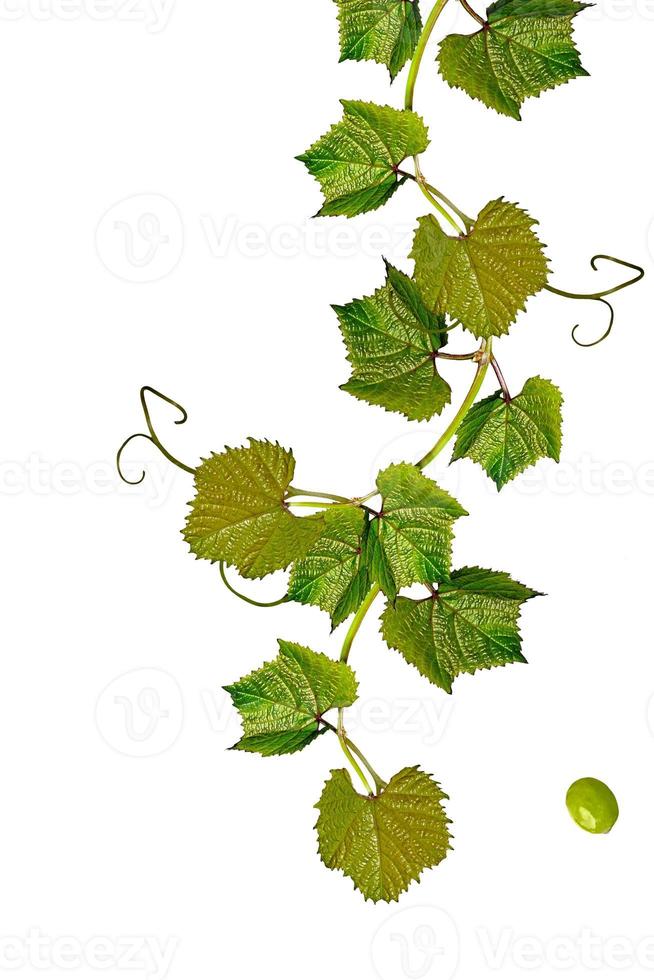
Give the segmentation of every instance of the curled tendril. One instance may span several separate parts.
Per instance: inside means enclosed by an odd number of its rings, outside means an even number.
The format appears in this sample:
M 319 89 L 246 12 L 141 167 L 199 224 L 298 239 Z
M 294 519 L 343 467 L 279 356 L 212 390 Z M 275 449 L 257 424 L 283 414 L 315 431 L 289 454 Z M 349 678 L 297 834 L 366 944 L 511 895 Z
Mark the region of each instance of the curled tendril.
M 144 480 L 147 473 L 143 470 L 140 477 L 135 480 L 130 480 L 123 472 L 121 466 L 121 461 L 122 455 L 127 446 L 135 439 L 140 438 L 144 438 L 152 441 L 150 435 L 143 433 L 134 433 L 123 442 L 116 455 L 116 465 L 119 476 L 122 481 L 127 484 L 133 486 L 140 485 Z
M 117 452 L 116 463 L 118 473 L 122 481 L 129 485 L 135 486 L 143 482 L 146 476 L 145 469 L 137 480 L 131 480 L 126 477 L 122 469 L 122 455 L 127 446 L 135 439 L 143 438 L 149 441 L 158 448 L 161 453 L 173 464 L 189 473 L 195 473 L 194 469 L 183 463 L 171 454 L 163 445 L 159 439 L 153 426 L 146 397 L 149 392 L 164 401 L 179 411 L 181 418 L 175 420 L 176 425 L 184 424 L 188 417 L 186 410 L 177 402 L 151 386 L 143 386 L 140 391 L 140 400 L 148 432 L 138 432 L 131 435 L 125 440 Z
M 548 285 L 544 288 L 557 295 L 573 299 L 594 301 L 601 303 L 609 309 L 610 315 L 609 324 L 602 336 L 595 340 L 587 343 L 579 341 L 575 335 L 580 325 L 576 324 L 572 330 L 572 339 L 578 346 L 586 348 L 593 347 L 605 340 L 611 332 L 615 315 L 613 306 L 604 298 L 634 284 L 644 277 L 646 271 L 641 267 L 628 261 L 604 254 L 598 254 L 593 256 L 590 262 L 592 270 L 597 272 L 597 261 L 602 260 L 611 262 L 633 270 L 637 273 L 634 277 L 611 288 L 593 293 L 577 293 L 564 290 Z
M 265 608 L 277 606 L 289 601 L 288 593 L 278 600 L 270 601 L 258 601 L 246 596 L 235 589 L 229 581 L 226 574 L 224 561 L 220 561 L 219 568 L 221 577 L 224 584 L 230 592 L 240 599 L 254 606 Z
M 585 348 L 590 348 L 598 345 L 607 339 L 612 330 L 615 316 L 615 312 L 613 307 L 607 300 L 602 297 L 593 297 L 594 301 L 601 303 L 609 309 L 610 313 L 608 326 L 605 331 L 600 337 L 593 341 L 587 342 L 583 342 L 577 339 L 576 333 L 579 328 L 580 324 L 576 324 L 572 329 L 571 334 L 572 339 L 576 345 Z

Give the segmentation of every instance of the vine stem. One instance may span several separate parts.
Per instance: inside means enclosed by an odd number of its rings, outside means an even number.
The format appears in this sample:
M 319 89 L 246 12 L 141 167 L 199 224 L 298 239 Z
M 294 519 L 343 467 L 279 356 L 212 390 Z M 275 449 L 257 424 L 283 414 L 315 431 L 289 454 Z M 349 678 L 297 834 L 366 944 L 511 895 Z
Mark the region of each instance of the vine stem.
M 409 110 L 413 109 L 416 82 L 426 47 L 438 20 L 448 0 L 437 0 L 425 23 L 410 65 L 405 92 L 405 108 Z
M 492 359 L 492 341 L 489 339 L 477 354 L 479 358 L 473 383 L 454 418 L 432 449 L 415 465 L 422 470 L 441 452 L 457 431 L 480 390 Z M 378 790 L 383 787 L 374 771 L 346 735 L 344 727 L 344 709 L 340 708 L 338 712 L 338 726 L 336 730 L 343 752 L 366 788 L 371 793 L 368 781 L 353 756 L 352 751 L 356 753 L 372 775 Z M 347 663 L 352 646 L 364 619 L 380 591 L 379 585 L 373 585 L 358 610 L 345 636 L 340 657 L 341 663 Z
M 427 45 L 438 20 L 446 5 L 449 0 L 437 0 L 426 21 L 411 62 L 407 79 L 405 94 L 405 109 L 413 111 L 416 82 Z M 414 155 L 415 174 L 414 178 L 426 198 L 432 205 L 449 223 L 456 231 L 458 236 L 463 231 L 443 204 L 450 208 L 459 218 L 463 223 L 465 231 L 472 226 L 472 220 L 455 206 L 443 193 L 426 181 L 421 169 L 419 155 Z
M 379 585 L 374 585 L 370 589 L 358 610 L 349 627 L 343 643 L 340 658 L 341 663 L 347 663 L 354 640 L 366 615 L 380 591 Z M 354 749 L 367 767 L 374 779 L 378 789 L 386 785 L 378 777 L 362 755 L 350 741 L 345 733 L 344 724 L 344 708 L 338 708 L 338 726 L 336 730 L 343 751 L 364 784 L 372 795 L 369 785 L 352 756 L 350 748 Z
M 416 465 L 419 469 L 424 469 L 441 452 L 457 431 L 480 390 L 492 359 L 492 342 L 490 338 L 477 353 L 479 359 L 473 383 L 454 418 L 434 446 Z M 346 634 L 341 651 L 340 661 L 347 664 L 353 643 L 364 619 L 380 591 L 379 585 L 374 585 L 369 591 L 358 610 Z M 335 730 L 344 753 L 370 793 L 368 782 L 352 755 L 352 750 L 356 753 L 372 775 L 378 790 L 384 786 L 365 759 L 347 737 L 344 727 L 344 709 L 340 708 L 338 712 L 338 726 Z
M 455 435 L 465 416 L 471 407 L 480 390 L 487 372 L 492 356 L 492 342 L 489 338 L 479 360 L 475 376 L 472 384 L 456 415 L 431 450 L 422 457 L 416 464 L 419 469 L 423 469 L 433 461 Z
M 380 591 L 379 585 L 374 585 L 369 591 L 363 601 L 350 625 L 343 643 L 340 658 L 341 663 L 347 663 L 353 642 L 366 615 L 372 604 Z
M 477 370 L 471 386 L 464 401 L 450 424 L 432 449 L 415 464 L 418 468 L 423 469 L 436 458 L 456 433 L 463 419 L 472 405 L 483 383 L 488 367 L 492 362 L 492 339 L 483 342 L 479 350 L 470 354 L 459 355 L 437 352 L 437 356 L 452 360 L 477 360 Z M 379 491 L 375 489 L 364 496 L 357 498 L 355 502 L 362 506 L 367 501 L 378 495 Z M 350 647 L 355 636 L 350 639 Z M 347 651 L 349 655 L 349 646 Z

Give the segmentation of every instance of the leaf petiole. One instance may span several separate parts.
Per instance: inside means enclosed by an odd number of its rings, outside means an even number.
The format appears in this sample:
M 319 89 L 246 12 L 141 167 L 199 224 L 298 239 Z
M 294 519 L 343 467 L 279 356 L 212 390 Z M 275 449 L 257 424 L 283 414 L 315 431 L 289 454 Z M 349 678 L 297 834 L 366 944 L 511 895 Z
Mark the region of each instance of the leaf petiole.
M 466 0 L 459 0 L 464 10 L 479 24 L 483 27 L 485 26 L 486 22 L 483 17 L 478 14 L 470 5 Z
M 447 360 L 456 361 L 469 361 L 474 359 L 479 355 L 479 350 L 468 353 L 460 354 L 451 353 L 439 350 L 440 351 L 436 351 L 436 357 Z
M 357 755 L 360 760 L 366 767 L 373 778 L 378 792 L 387 786 L 387 782 L 380 777 L 355 743 L 346 735 L 344 735 L 345 742 L 351 750 L 353 752 Z
M 325 509 L 334 506 L 338 506 L 339 502 L 331 501 L 333 502 L 329 502 L 314 500 L 299 501 L 291 500 L 287 500 L 286 502 L 289 507 L 308 507 L 316 509 Z
M 490 362 L 501 388 L 504 400 L 507 404 L 511 402 L 512 398 L 507 384 L 500 367 L 495 357 L 491 355 Z
M 346 504 L 350 503 L 350 499 L 342 496 L 324 492 L 308 491 L 293 487 L 289 487 L 286 495 L 286 499 L 297 496 L 312 497 L 320 498 Z
M 369 796 L 375 796 L 374 792 L 364 772 L 358 763 L 353 754 L 344 735 L 339 732 L 337 732 L 339 743 L 345 756 L 365 787 Z
M 437 197 L 458 216 L 463 223 L 467 231 L 471 229 L 474 223 L 473 219 L 468 216 L 463 212 L 448 198 L 440 191 L 424 179 L 421 173 L 422 181 L 420 181 L 424 188 Z
M 323 718 L 322 721 L 326 728 L 335 733 L 339 738 L 342 747 L 344 746 L 360 760 L 366 768 L 374 780 L 376 788 L 378 792 L 385 788 L 387 784 L 377 773 L 362 752 L 349 736 L 346 735 L 344 731 L 340 732 L 337 728 Z M 365 785 L 369 788 L 368 784 L 359 771 L 358 767 L 355 766 L 355 771 L 357 771 Z M 350 753 L 346 752 L 347 757 L 351 761 Z
M 448 200 L 430 184 L 425 180 L 420 167 L 419 159 L 416 155 L 414 159 L 414 163 L 416 171 L 416 175 L 409 175 L 417 184 L 423 194 L 432 205 L 449 223 L 454 228 L 458 235 L 462 234 L 462 230 L 454 219 L 436 197 L 441 197 L 444 201 Z M 450 206 L 458 213 L 458 209 L 454 208 L 450 202 Z

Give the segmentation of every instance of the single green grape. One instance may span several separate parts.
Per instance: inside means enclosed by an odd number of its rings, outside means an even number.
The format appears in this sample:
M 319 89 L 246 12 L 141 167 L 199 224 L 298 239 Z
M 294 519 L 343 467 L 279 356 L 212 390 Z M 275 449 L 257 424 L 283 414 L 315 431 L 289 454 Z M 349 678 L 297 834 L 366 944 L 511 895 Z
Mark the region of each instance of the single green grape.
M 576 780 L 570 787 L 567 793 L 566 802 L 569 813 L 577 825 L 588 832 L 594 834 L 605 834 L 609 833 L 617 821 L 619 814 L 619 809 L 617 800 L 611 789 L 602 781 L 589 777 Z

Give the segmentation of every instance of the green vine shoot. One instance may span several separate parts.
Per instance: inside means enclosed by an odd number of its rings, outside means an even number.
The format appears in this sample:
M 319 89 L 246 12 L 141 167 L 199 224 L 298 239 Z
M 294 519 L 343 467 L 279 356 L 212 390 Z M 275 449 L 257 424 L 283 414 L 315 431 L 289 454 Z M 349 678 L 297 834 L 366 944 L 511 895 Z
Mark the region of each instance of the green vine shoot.
M 452 460 L 475 460 L 499 490 L 543 457 L 560 460 L 562 395 L 552 380 L 532 376 L 517 389 L 507 382 L 498 360 L 500 343 L 532 297 L 544 289 L 561 297 L 603 304 L 609 320 L 601 338 L 573 340 L 589 347 L 608 337 L 615 319 L 610 297 L 645 275 L 639 266 L 603 253 L 592 258 L 592 268 L 625 272 L 623 280 L 592 293 L 572 292 L 552 283 L 550 266 L 533 217 L 509 199 L 497 198 L 476 211 L 471 202 L 456 205 L 422 169 L 429 131 L 415 108 L 416 83 L 425 64 L 435 74 L 429 51 L 448 0 L 438 0 L 422 23 L 418 0 L 337 0 L 341 60 L 372 61 L 387 67 L 392 82 L 405 71 L 406 81 L 402 108 L 342 99 L 342 117 L 298 159 L 318 183 L 324 200 L 316 216 L 354 216 L 380 208 L 405 185 L 416 185 L 429 209 L 417 217 L 411 276 L 380 259 L 380 286 L 373 294 L 334 307 L 352 373 L 342 390 L 357 398 L 420 423 L 444 412 L 452 402 L 448 372 L 470 371 L 469 391 L 433 447 L 418 461 L 397 461 L 378 474 L 375 486 L 354 494 L 306 491 L 297 485 L 293 452 L 268 439 L 250 439 L 248 445 L 211 454 L 194 467 L 179 461 L 165 448 L 152 423 L 149 398 L 161 398 L 179 412 L 178 425 L 187 421 L 186 409 L 151 386 L 140 390 L 145 430 L 127 439 L 118 452 L 117 467 L 125 482 L 140 483 L 123 471 L 123 451 L 137 436 L 151 441 L 168 461 L 193 477 L 195 493 L 182 535 L 193 554 L 217 565 L 217 576 L 233 596 L 260 608 L 290 602 L 317 605 L 344 634 L 339 660 L 283 639 L 261 667 L 226 687 L 242 720 L 243 735 L 234 748 L 263 756 L 297 753 L 322 736 L 332 738 L 342 766 L 331 771 L 316 805 L 318 849 L 325 866 L 342 871 L 367 900 L 394 901 L 428 869 L 444 861 L 452 844 L 444 790 L 416 763 L 389 775 L 382 762 L 370 760 L 348 734 L 348 710 L 358 698 L 356 637 L 365 617 L 380 614 L 383 640 L 430 683 L 451 694 L 457 675 L 525 661 L 519 627 L 521 605 L 540 594 L 500 570 L 453 565 L 454 527 L 468 512 L 425 472 L 450 448 Z M 441 78 L 499 113 L 519 121 L 526 100 L 586 74 L 573 39 L 573 20 L 587 5 L 576 0 L 498 0 L 481 15 L 464 0 L 458 2 L 470 17 L 470 32 L 443 37 L 435 53 Z M 243 581 L 290 568 L 286 593 L 270 603 L 256 599 Z M 451 350 L 457 336 L 468 339 L 460 352 Z M 482 396 L 482 388 L 492 378 L 496 389 Z

